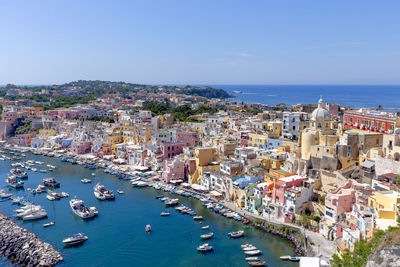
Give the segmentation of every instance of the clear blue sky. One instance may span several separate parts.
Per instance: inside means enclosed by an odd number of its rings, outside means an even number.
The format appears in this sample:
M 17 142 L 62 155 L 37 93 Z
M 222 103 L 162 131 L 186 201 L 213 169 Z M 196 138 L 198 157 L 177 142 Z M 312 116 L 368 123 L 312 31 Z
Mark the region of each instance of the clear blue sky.
M 28 0 L 22 1 L 10 0 L 0 2 L 0 84 L 10 83 L 21 84 L 45 84 L 60 83 L 81 79 L 95 79 L 160 84 L 400 84 L 400 1 L 354 0 L 298 0 L 228 0 L 143 0 L 139 1 L 63 0 Z

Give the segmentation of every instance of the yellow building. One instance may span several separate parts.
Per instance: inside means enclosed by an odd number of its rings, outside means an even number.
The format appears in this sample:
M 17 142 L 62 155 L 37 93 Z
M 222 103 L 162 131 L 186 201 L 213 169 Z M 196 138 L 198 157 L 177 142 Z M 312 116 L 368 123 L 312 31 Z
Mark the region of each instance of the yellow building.
M 56 130 L 52 129 L 40 129 L 39 131 L 39 135 L 46 136 L 55 136 L 56 134 Z
M 120 128 L 121 127 L 118 127 L 114 128 L 112 133 L 109 137 L 108 135 L 108 144 L 111 145 L 112 153 L 117 157 L 118 157 L 117 148 L 117 144 L 123 143 L 123 133 Z
M 272 138 L 279 138 L 282 134 L 282 122 L 280 121 L 266 121 L 264 122 L 263 123 L 263 129 L 269 132 L 269 137 Z
M 253 133 L 249 133 L 249 137 L 248 146 L 257 147 L 259 147 L 263 145 L 267 145 L 268 143 L 268 135 L 258 134 Z
M 376 191 L 372 197 L 371 195 L 368 199 L 368 203 L 370 207 L 374 209 L 380 220 L 381 219 L 397 220 L 398 205 L 400 204 L 400 195 L 398 192 L 392 191 Z
M 189 175 L 189 183 L 192 184 L 202 184 L 202 176 L 204 171 L 219 170 L 220 168 L 218 161 L 217 163 L 218 157 L 218 153 L 216 148 L 214 147 L 209 147 L 205 148 L 197 148 L 195 149 L 196 171 L 192 174 L 194 175 Z

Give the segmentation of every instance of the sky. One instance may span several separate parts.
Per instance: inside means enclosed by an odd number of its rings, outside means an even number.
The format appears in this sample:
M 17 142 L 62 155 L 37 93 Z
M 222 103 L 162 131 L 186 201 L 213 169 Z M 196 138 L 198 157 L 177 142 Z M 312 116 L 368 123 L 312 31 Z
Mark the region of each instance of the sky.
M 301 0 L 297 1 L 283 0 L 157 0 L 112 0 L 105 1 L 99 0 L 0 0 L 0 84 L 58 84 L 80 79 L 121 81 L 151 84 L 400 84 L 400 1 L 352 0 Z

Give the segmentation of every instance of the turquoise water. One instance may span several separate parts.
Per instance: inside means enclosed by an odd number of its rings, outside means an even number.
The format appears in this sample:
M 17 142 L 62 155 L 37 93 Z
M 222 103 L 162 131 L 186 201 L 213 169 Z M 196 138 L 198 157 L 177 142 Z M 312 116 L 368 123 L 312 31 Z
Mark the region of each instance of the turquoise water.
M 60 159 L 34 155 L 28 155 L 24 160 L 32 159 L 41 161 L 58 166 L 54 172 L 45 174 L 37 172 L 27 171 L 30 177 L 25 182 L 25 188 L 36 188 L 43 178 L 54 177 L 61 183 L 61 188 L 57 190 L 70 193 L 69 198 L 51 202 L 46 199 L 45 194 L 33 196 L 22 190 L 14 192 L 14 195 L 27 196 L 36 204 L 43 205 L 49 215 L 48 219 L 31 222 L 15 221 L 20 225 L 33 232 L 45 241 L 51 244 L 63 254 L 64 261 L 57 266 L 208 266 L 212 265 L 227 266 L 247 266 L 239 244 L 246 243 L 252 243 L 264 252 L 262 256 L 269 266 L 298 266 L 294 263 L 279 261 L 279 255 L 293 255 L 293 249 L 289 242 L 283 239 L 223 217 L 203 207 L 198 200 L 173 195 L 205 218 L 202 225 L 194 221 L 191 216 L 181 214 L 170 207 L 171 217 L 161 217 L 159 213 L 166 209 L 164 204 L 153 197 L 164 192 L 149 188 L 133 188 L 130 183 L 104 173 L 102 169 L 94 171 L 96 175 L 92 184 L 83 184 L 79 181 L 85 177 L 90 177 L 93 171 L 80 166 L 61 162 Z M 84 221 L 72 213 L 68 203 L 69 199 L 75 195 L 85 201 L 86 206 L 96 206 L 99 212 L 98 217 L 88 221 Z M 117 188 L 126 191 L 123 195 L 116 194 L 116 201 L 98 201 L 93 194 L 93 187 L 98 181 L 116 193 Z M 196 251 L 196 247 L 201 243 L 199 235 L 209 232 L 200 228 L 205 225 L 210 225 L 210 230 L 216 235 L 209 241 L 214 247 L 214 252 L 206 255 L 201 254 Z M 78 232 L 84 232 L 90 239 L 79 247 L 65 248 L 60 240 Z M 17 206 L 8 201 L 0 202 L 0 211 L 11 217 Z M 233 240 L 225 236 L 228 232 L 241 229 L 245 230 L 245 238 Z M 10 161 L 0 161 L 0 169 L 3 179 L 11 168 Z M 55 225 L 44 229 L 42 224 L 49 221 L 56 221 Z M 147 234 L 144 230 L 146 224 L 151 224 L 152 228 L 151 234 Z M 1 265 L 10 265 L 3 258 Z M 4 179 L 0 180 L 1 188 L 5 185 Z
M 242 101 L 246 103 L 253 102 L 274 105 L 281 103 L 289 105 L 300 103 L 306 104 L 309 103 L 317 104 L 321 95 L 323 96 L 325 103 L 337 103 L 343 106 L 348 105 L 352 107 L 377 107 L 381 105 L 385 108 L 400 108 L 400 85 L 216 85 L 212 87 L 223 89 L 237 97 L 232 99 L 240 103 Z M 242 94 L 236 94 L 232 92 L 236 90 L 242 91 Z

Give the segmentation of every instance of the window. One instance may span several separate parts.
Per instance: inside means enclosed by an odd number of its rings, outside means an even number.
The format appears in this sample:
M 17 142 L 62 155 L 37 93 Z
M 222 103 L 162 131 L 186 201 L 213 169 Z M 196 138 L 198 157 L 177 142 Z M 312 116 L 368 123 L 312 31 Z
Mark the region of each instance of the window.
M 385 124 L 386 123 L 382 122 L 382 130 L 386 129 L 385 128 Z
M 296 128 L 297 127 L 293 126 L 293 130 L 296 130 Z
M 360 119 L 357 119 L 357 123 L 359 126 L 360 122 Z
M 368 119 L 366 123 L 367 127 L 371 126 L 370 125 L 370 121 Z
M 353 124 L 353 117 L 350 117 L 350 123 Z
M 348 117 L 346 115 L 344 118 L 345 123 L 349 122 L 348 121 Z
M 378 120 L 376 123 L 376 128 L 379 129 L 380 124 Z
M 295 118 L 294 119 L 293 117 L 292 122 L 295 122 Z
M 327 122 L 325 128 L 329 128 L 329 124 Z
M 392 130 L 393 132 L 394 128 L 394 124 L 390 124 L 390 130 Z
M 365 120 L 363 118 L 362 123 L 364 126 L 365 124 Z
M 322 126 L 321 123 L 318 123 L 318 127 L 319 129 L 323 127 Z

